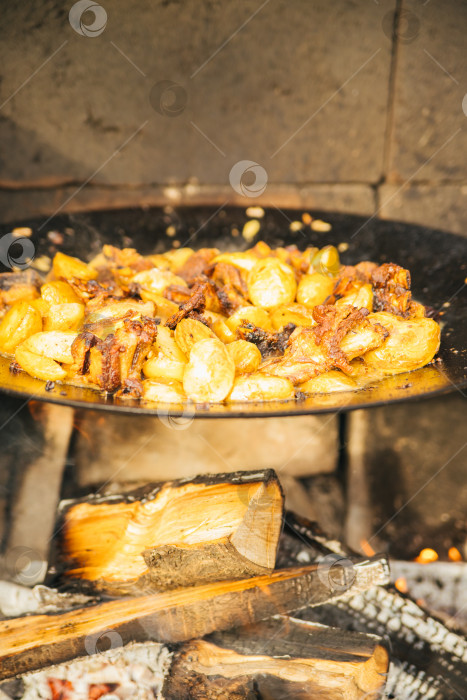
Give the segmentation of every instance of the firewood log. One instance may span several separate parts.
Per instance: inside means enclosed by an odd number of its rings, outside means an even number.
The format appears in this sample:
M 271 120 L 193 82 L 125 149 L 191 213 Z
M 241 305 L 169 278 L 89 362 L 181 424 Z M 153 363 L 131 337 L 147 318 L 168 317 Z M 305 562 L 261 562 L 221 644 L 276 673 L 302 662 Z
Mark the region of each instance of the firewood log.
M 255 625 L 212 635 L 202 640 L 195 640 L 182 645 L 175 653 L 171 668 L 163 689 L 164 700 L 220 700 L 224 698 L 239 700 L 251 700 L 255 698 L 293 698 L 297 700 L 311 700 L 318 697 L 324 700 L 352 700 L 378 698 L 384 686 L 389 663 L 388 654 L 376 636 L 344 631 L 286 617 L 278 617 Z
M 348 629 L 385 636 L 389 641 L 391 648 L 391 664 L 386 689 L 390 697 L 396 697 L 401 700 L 424 700 L 429 697 L 435 700 L 456 700 L 465 695 L 467 672 L 467 640 L 462 636 L 451 631 L 440 621 L 430 615 L 407 595 L 401 594 L 394 586 L 384 587 L 375 587 L 359 594 L 303 612 L 307 619 Z M 292 542 L 287 542 L 287 547 L 282 546 L 281 562 L 290 566 L 296 562 L 313 561 L 317 554 L 330 557 L 333 553 L 345 557 L 352 556 L 352 552 L 336 541 L 328 540 L 316 524 L 286 512 L 285 520 L 287 533 L 295 533 L 298 546 L 294 553 Z
M 219 582 L 146 596 L 114 600 L 53 615 L 37 615 L 0 621 L 0 680 L 45 666 L 99 651 L 97 642 L 100 637 L 108 636 L 123 645 L 131 641 L 143 641 L 178 642 L 204 636 L 212 632 L 253 623 L 265 618 L 298 610 L 311 605 L 317 605 L 388 582 L 388 563 L 383 557 L 351 565 L 350 561 L 331 577 L 318 565 L 280 570 L 271 574 L 240 580 Z
M 96 496 L 76 501 L 67 501 L 62 504 L 57 530 L 55 566 L 59 576 L 48 579 L 53 584 L 75 583 L 93 592 L 99 591 L 112 595 L 138 594 L 221 580 L 226 580 L 270 573 L 274 569 L 283 513 L 283 495 L 276 474 L 271 469 L 262 471 L 202 476 L 190 481 L 184 480 L 149 485 L 125 495 L 108 497 Z

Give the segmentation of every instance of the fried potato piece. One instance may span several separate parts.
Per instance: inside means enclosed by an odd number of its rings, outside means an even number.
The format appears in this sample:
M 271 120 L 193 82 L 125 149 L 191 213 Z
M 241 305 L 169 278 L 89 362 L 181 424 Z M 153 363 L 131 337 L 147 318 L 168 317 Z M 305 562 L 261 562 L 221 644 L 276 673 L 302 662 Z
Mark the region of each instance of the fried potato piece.
M 261 362 L 261 353 L 257 346 L 252 343 L 245 340 L 236 340 L 226 346 L 227 351 L 234 361 L 236 372 L 240 374 L 247 373 L 251 373 L 257 370 Z
M 181 404 L 187 399 L 181 382 L 173 380 L 166 380 L 159 378 L 161 379 L 149 379 L 143 380 L 143 397 L 145 400 L 160 403 L 170 403 Z
M 212 261 L 213 264 L 220 263 L 227 263 L 247 272 L 251 271 L 258 261 L 258 257 L 250 251 L 244 251 L 242 252 L 232 252 L 222 253 L 216 256 Z
M 64 278 L 65 280 L 73 278 L 77 278 L 79 280 L 88 280 L 95 279 L 98 273 L 88 265 L 77 258 L 57 252 L 53 259 L 53 270 L 54 274 L 57 279 Z
M 146 377 L 151 378 L 164 378 L 182 381 L 187 359 L 177 344 L 173 336 L 173 332 L 163 326 L 159 326 L 156 339 L 150 352 L 155 354 L 147 359 L 143 366 L 143 372 Z
M 300 385 L 299 390 L 305 393 L 331 393 L 345 391 L 353 391 L 359 388 L 358 387 L 357 383 L 350 377 L 338 370 L 331 370 L 315 377 Z
M 155 313 L 155 304 L 151 301 L 144 302 L 134 299 L 125 299 L 121 300 L 107 300 L 99 309 L 94 311 L 87 315 L 85 320 L 86 324 L 94 323 L 106 319 L 116 319 L 121 318 L 130 312 L 135 316 L 139 316 L 154 317 Z
M 294 388 L 292 384 L 288 379 L 274 376 L 269 376 L 262 374 L 250 374 L 245 376 L 241 376 L 236 379 L 228 400 L 232 402 L 243 401 L 259 401 L 286 400 L 294 398 Z
M 24 300 L 17 302 L 9 309 L 0 322 L 0 351 L 6 353 L 12 353 L 17 346 L 30 336 L 38 332 L 42 331 L 42 318 L 38 310 Z
M 183 318 L 178 324 L 175 329 L 174 335 L 176 343 L 182 352 L 187 357 L 189 357 L 192 347 L 201 340 L 206 339 L 213 339 L 218 340 L 214 332 L 200 321 L 189 318 Z
M 217 339 L 208 338 L 195 343 L 191 349 L 189 361 L 185 369 L 183 380 L 183 387 L 187 396 L 195 402 L 220 402 L 224 400 L 231 390 L 235 376 L 235 365 L 225 346 Z
M 231 316 L 226 320 L 226 324 L 234 334 L 240 325 L 241 326 L 243 322 L 247 322 L 270 332 L 275 331 L 269 315 L 266 310 L 255 306 L 242 306 Z
M 132 285 L 137 284 L 140 289 L 151 292 L 158 295 L 162 295 L 165 289 L 171 285 L 187 287 L 186 282 L 179 276 L 168 270 L 162 270 L 157 268 L 153 268 L 138 273 L 131 278 Z
M 218 338 L 223 342 L 227 344 L 234 342 L 236 339 L 236 333 L 231 330 L 224 319 L 219 318 L 215 319 L 211 322 L 211 328 Z
M 183 248 L 173 249 L 162 254 L 162 256 L 169 264 L 170 270 L 176 274 L 178 274 L 178 270 L 183 267 L 186 261 L 193 255 L 195 251 L 191 248 L 187 247 L 181 247 Z M 148 258 L 152 260 L 153 256 L 148 256 Z
M 319 272 L 314 272 L 311 274 L 307 274 L 303 276 L 299 283 L 297 291 L 297 302 L 310 309 L 324 302 L 331 294 L 334 288 L 335 283 L 334 279 Z
M 31 269 L 13 272 L 0 273 L 0 308 L 3 305 L 10 306 L 19 300 L 31 301 L 35 299 L 39 296 L 39 291 L 41 280 L 37 272 Z
M 332 368 L 331 359 L 325 356 L 322 348 L 317 345 L 311 328 L 297 328 L 290 337 L 289 344 L 282 357 L 270 359 L 261 366 L 259 371 L 265 374 L 288 379 L 293 385 L 301 384 L 318 375 Z
M 19 366 L 30 375 L 38 379 L 46 381 L 57 381 L 65 379 L 67 375 L 66 371 L 54 360 L 40 355 L 30 351 L 21 344 L 16 348 L 15 355 L 15 359 Z
M 296 326 L 310 327 L 316 324 L 309 310 L 306 306 L 302 304 L 293 303 L 291 304 L 281 306 L 271 311 L 270 316 L 273 327 L 277 330 L 281 330 L 285 326 L 291 323 Z
M 411 371 L 424 366 L 432 361 L 439 348 L 440 340 L 440 327 L 433 319 L 425 318 L 404 319 L 387 312 L 372 313 L 368 318 L 370 323 L 383 325 L 389 332 L 389 336 L 381 346 L 366 353 L 363 357 L 366 365 L 383 373 L 389 375 L 405 371 Z
M 50 305 L 54 304 L 75 303 L 80 303 L 81 300 L 70 285 L 66 281 L 56 280 L 57 281 L 46 282 L 40 289 L 42 299 Z
M 179 309 L 178 305 L 161 295 L 143 290 L 141 290 L 140 294 L 142 301 L 152 301 L 155 305 L 155 315 L 160 318 L 162 323 L 175 314 Z
M 178 275 L 184 279 L 186 283 L 190 285 L 194 284 L 196 280 L 206 274 L 213 259 L 219 254 L 219 250 L 216 248 L 202 248 L 188 257 L 182 266 L 178 268 Z
M 60 303 L 58 304 L 53 304 L 45 310 L 43 319 L 44 331 L 72 331 L 77 330 L 82 326 L 85 314 L 85 306 L 80 303 Z
M 253 269 L 249 272 L 247 281 L 249 298 L 254 305 L 268 309 L 281 305 L 293 302 L 295 298 L 297 287 L 294 271 L 290 267 L 276 258 L 266 258 L 257 262 Z
M 335 302 L 336 306 L 350 305 L 359 308 L 366 308 L 370 313 L 373 309 L 373 290 L 371 284 L 363 284 L 358 288 L 354 289 L 340 298 Z
M 314 271 L 324 274 L 334 276 L 338 274 L 341 266 L 340 263 L 338 249 L 331 245 L 329 245 L 320 249 L 314 256 L 312 260 L 311 267 Z
M 61 363 L 72 364 L 73 362 L 72 347 L 73 343 L 77 336 L 76 332 L 54 331 L 40 332 L 33 335 L 28 338 L 22 343 L 22 347 L 30 352 L 56 361 Z

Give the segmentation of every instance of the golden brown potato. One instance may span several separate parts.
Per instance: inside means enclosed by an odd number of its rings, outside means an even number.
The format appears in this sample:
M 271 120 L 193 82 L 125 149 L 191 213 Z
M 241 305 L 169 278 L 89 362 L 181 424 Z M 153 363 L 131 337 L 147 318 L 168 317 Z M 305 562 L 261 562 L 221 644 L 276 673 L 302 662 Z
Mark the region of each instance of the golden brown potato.
M 54 256 L 53 263 L 53 270 L 55 277 L 59 279 L 62 278 L 68 279 L 75 278 L 82 280 L 86 280 L 95 279 L 97 276 L 97 270 L 93 269 L 88 265 L 77 258 L 59 252 Z
M 157 268 L 153 268 L 138 273 L 132 277 L 131 281 L 138 284 L 142 289 L 151 292 L 155 294 L 162 295 L 164 291 L 168 286 L 173 285 L 188 287 L 184 279 L 167 270 L 161 270 Z
M 309 308 L 322 304 L 331 293 L 335 284 L 335 279 L 318 272 L 314 272 L 303 276 L 299 283 L 297 291 L 297 301 Z
M 258 327 L 268 331 L 273 332 L 274 330 L 270 317 L 266 310 L 255 306 L 243 306 L 236 310 L 234 314 L 227 319 L 226 323 L 230 330 L 235 333 L 237 328 L 241 325 L 244 320 Z
M 400 372 L 414 370 L 424 366 L 432 360 L 439 348 L 440 340 L 440 327 L 433 319 L 425 318 L 404 319 L 387 312 L 379 312 L 368 315 L 370 323 L 383 325 L 389 331 L 389 335 L 381 346 L 367 353 L 363 357 L 366 365 L 385 374 L 394 374 Z
M 71 331 L 78 330 L 84 322 L 85 306 L 80 303 L 61 303 L 50 305 L 45 312 L 43 321 L 44 325 L 43 330 L 46 331 L 58 330 L 63 331 Z
M 308 327 L 315 325 L 315 322 L 310 312 L 305 305 L 294 303 L 293 304 L 283 305 L 271 311 L 270 315 L 272 323 L 275 330 L 281 330 L 286 325 L 290 323 L 294 324 L 295 326 Z
M 103 319 L 120 318 L 124 316 L 130 311 L 134 312 L 135 317 L 142 316 L 154 317 L 155 313 L 155 307 L 154 302 L 150 301 L 143 302 L 135 299 L 124 299 L 120 301 L 109 301 L 105 303 L 97 310 L 90 313 L 86 318 L 86 323 L 93 323 Z
M 312 268 L 317 272 L 328 275 L 334 276 L 338 274 L 340 267 L 339 255 L 338 251 L 334 246 L 329 245 L 320 249 L 314 256 L 312 260 Z
M 176 274 L 179 269 L 181 269 L 186 262 L 195 252 L 192 248 L 184 247 L 177 249 L 173 249 L 162 254 L 162 257 L 166 259 L 170 266 L 170 270 Z M 150 259 L 153 256 L 149 256 Z
M 22 347 L 31 352 L 41 356 L 49 358 L 62 363 L 73 364 L 73 357 L 71 347 L 77 336 L 76 332 L 54 331 L 48 332 L 39 332 L 29 337 L 22 343 Z
M 251 252 L 246 251 L 244 252 L 240 252 L 222 253 L 218 255 L 213 259 L 212 263 L 224 262 L 235 266 L 247 272 L 251 271 L 258 261 L 258 257 Z
M 247 373 L 251 373 L 257 370 L 261 362 L 261 353 L 257 346 L 245 340 L 236 340 L 226 346 L 228 352 L 235 364 L 236 372 L 240 374 Z
M 203 339 L 213 339 L 218 340 L 214 332 L 201 322 L 190 318 L 184 318 L 176 326 L 174 334 L 175 340 L 178 346 L 185 356 L 189 357 L 191 349 L 195 343 Z
M 142 300 L 146 302 L 151 300 L 155 305 L 155 315 L 160 318 L 162 323 L 163 323 L 179 310 L 179 306 L 174 302 L 167 299 L 163 296 L 146 290 L 141 289 L 140 294 Z
M 182 381 L 187 359 L 185 355 L 178 346 L 171 330 L 163 326 L 159 326 L 156 339 L 151 350 L 154 354 L 148 358 L 143 366 L 143 372 L 146 377 L 151 378 L 164 378 Z
M 373 292 L 371 284 L 363 284 L 360 288 L 346 294 L 335 302 L 335 306 L 350 305 L 354 306 L 357 308 L 366 308 L 371 312 L 373 309 Z
M 41 298 L 50 305 L 54 304 L 75 303 L 80 303 L 81 299 L 77 295 L 69 284 L 66 281 L 58 280 L 46 283 L 41 288 Z
M 249 273 L 247 282 L 249 298 L 254 305 L 268 309 L 281 305 L 290 303 L 294 301 L 297 287 L 295 275 L 291 267 L 276 258 L 266 258 L 258 261 Z
M 181 404 L 187 399 L 183 389 L 181 382 L 173 380 L 156 379 L 147 379 L 142 382 L 143 386 L 143 399 L 160 403 L 172 403 Z
M 235 375 L 235 365 L 225 346 L 217 339 L 206 338 L 194 344 L 191 349 L 189 361 L 185 369 L 183 380 L 183 387 L 187 396 L 195 402 L 220 402 L 224 400 L 231 390 Z
M 228 400 L 233 402 L 240 401 L 258 401 L 285 400 L 294 398 L 294 388 L 291 382 L 285 378 L 260 374 L 252 374 L 243 376 L 236 379 Z
M 344 391 L 353 391 L 358 389 L 357 383 L 350 377 L 349 377 L 339 370 L 331 370 L 311 379 L 299 386 L 300 390 L 305 393 L 328 393 Z
M 12 353 L 17 346 L 27 338 L 35 333 L 42 331 L 42 319 L 39 311 L 26 301 L 25 300 L 17 302 L 10 308 L 2 319 L 0 325 L 0 351 L 6 353 Z
M 22 369 L 32 376 L 45 381 L 54 381 L 63 380 L 66 376 L 66 371 L 54 360 L 40 355 L 30 351 L 21 344 L 16 348 L 15 355 L 15 359 Z

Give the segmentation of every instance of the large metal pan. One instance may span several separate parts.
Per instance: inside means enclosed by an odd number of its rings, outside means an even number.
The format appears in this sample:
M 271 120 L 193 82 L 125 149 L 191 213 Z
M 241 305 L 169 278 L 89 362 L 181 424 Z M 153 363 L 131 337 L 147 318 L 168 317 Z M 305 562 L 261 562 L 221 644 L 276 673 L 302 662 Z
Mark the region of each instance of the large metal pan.
M 295 244 L 299 246 L 347 243 L 349 247 L 340 257 L 347 265 L 367 259 L 377 262 L 393 261 L 411 270 L 414 298 L 442 313 L 443 332 L 438 362 L 415 372 L 394 376 L 359 391 L 316 396 L 300 401 L 254 403 L 187 407 L 184 413 L 193 413 L 198 417 L 241 417 L 284 416 L 342 411 L 434 396 L 467 387 L 467 296 L 465 286 L 467 271 L 467 239 L 433 229 L 396 222 L 332 213 L 312 212 L 314 217 L 323 219 L 333 226 L 327 233 L 316 232 L 307 227 L 294 232 L 289 229 L 290 221 L 301 220 L 302 211 L 272 209 L 265 210 L 258 237 L 273 246 Z M 54 254 L 58 250 L 87 259 L 93 257 L 104 243 L 135 247 L 142 253 L 161 252 L 171 247 L 175 241 L 192 247 L 215 246 L 223 250 L 250 247 L 241 234 L 244 223 L 248 220 L 244 208 L 181 207 L 116 210 L 56 216 L 45 225 L 43 220 L 26 221 L 17 224 L 31 227 L 37 256 Z M 21 373 L 15 376 L 9 373 L 9 361 L 0 357 L 0 391 L 19 397 L 116 412 L 156 415 L 180 415 L 181 411 L 167 405 L 141 406 L 138 401 L 115 399 L 92 390 L 57 384 L 52 391 L 46 391 L 44 383 Z M 13 229 L 9 226 L 0 226 L 0 234 L 4 235 Z M 57 235 L 49 232 L 63 233 L 63 242 L 57 245 Z M 175 236 L 167 236 L 168 226 L 175 227 Z

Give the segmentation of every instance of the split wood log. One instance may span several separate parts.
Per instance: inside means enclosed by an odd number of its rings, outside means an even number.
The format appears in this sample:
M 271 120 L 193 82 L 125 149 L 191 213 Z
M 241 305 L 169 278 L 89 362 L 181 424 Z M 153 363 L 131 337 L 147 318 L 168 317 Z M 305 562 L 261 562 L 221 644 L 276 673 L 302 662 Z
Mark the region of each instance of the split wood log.
M 214 581 L 242 578 L 269 573 L 274 569 L 283 515 L 283 496 L 279 481 L 273 469 L 257 472 L 236 472 L 231 474 L 205 475 L 192 480 L 183 480 L 149 485 L 128 494 L 108 497 L 97 496 L 62 503 L 57 530 L 55 565 L 59 577 L 48 579 L 53 585 L 76 582 L 93 592 L 99 591 L 112 595 L 147 593 Z
M 344 631 L 287 617 L 279 617 L 251 626 L 212 635 L 204 639 L 185 643 L 175 654 L 171 669 L 163 688 L 164 700 L 220 700 L 224 698 L 239 700 L 251 700 L 255 698 L 293 698 L 299 700 L 311 700 L 318 697 L 324 700 L 351 700 L 378 698 L 385 684 L 389 661 L 387 652 L 376 636 Z
M 400 593 L 392 585 L 387 588 L 376 587 L 332 604 L 305 611 L 306 618 L 328 625 L 333 625 L 362 632 L 376 634 L 387 639 L 391 648 L 391 663 L 386 690 L 391 697 L 396 697 L 400 700 L 455 700 L 465 695 L 467 672 L 467 639 L 451 631 L 407 596 Z M 327 541 L 317 525 L 288 512 L 285 517 L 286 529 L 289 533 L 295 533 L 301 545 L 294 552 L 291 546 L 287 547 L 289 565 L 298 562 L 315 560 L 317 553 L 329 561 L 332 555 L 345 558 L 352 554 L 335 541 Z M 307 560 L 306 552 L 311 553 Z
M 365 590 L 372 586 L 386 583 L 389 579 L 388 563 L 383 557 L 341 568 L 338 582 L 318 565 L 285 569 L 268 575 L 235 581 L 219 582 L 147 596 L 115 600 L 54 615 L 39 615 L 0 621 L 0 680 L 89 653 L 96 653 L 97 640 L 102 636 L 118 637 L 123 645 L 133 641 L 178 642 L 204 636 L 212 632 L 253 623 L 271 616 L 299 610 L 310 605 L 319 605 L 331 600 Z

